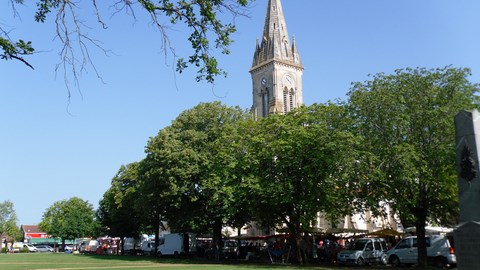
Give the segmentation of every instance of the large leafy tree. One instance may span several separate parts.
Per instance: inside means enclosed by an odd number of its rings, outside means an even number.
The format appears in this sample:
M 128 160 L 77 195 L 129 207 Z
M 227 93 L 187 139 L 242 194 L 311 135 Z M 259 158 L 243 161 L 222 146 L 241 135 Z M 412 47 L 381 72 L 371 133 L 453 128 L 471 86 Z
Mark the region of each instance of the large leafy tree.
M 43 213 L 42 220 L 39 224 L 39 228 L 54 237 L 60 237 L 62 240 L 62 245 L 65 245 L 65 240 L 73 240 L 76 238 L 92 236 L 98 225 L 95 219 L 95 212 L 92 205 L 87 201 L 85 201 L 77 197 L 73 197 L 67 200 L 57 201 Z
M 21 234 L 19 228 L 17 225 L 18 220 L 17 219 L 16 213 L 14 209 L 14 204 L 8 200 L 1 203 L 0 204 L 0 235 L 10 237 L 8 238 L 17 239 Z
M 190 174 L 195 172 L 195 163 L 190 161 L 192 157 L 190 152 L 182 151 L 181 146 L 168 127 L 161 130 L 155 138 L 151 138 L 146 148 L 147 156 L 140 162 L 139 166 L 140 182 L 139 182 L 137 203 L 139 209 L 144 209 L 141 221 L 145 230 L 154 233 L 156 242 L 155 249 L 158 247 L 159 232 L 164 225 L 164 221 L 169 221 L 167 217 L 169 210 L 179 199 L 182 195 L 181 189 L 176 184 L 177 178 L 187 177 L 188 178 Z M 173 226 L 177 232 L 182 230 L 180 228 Z M 156 146 L 152 147 L 152 141 L 155 141 Z M 185 216 L 191 214 L 191 212 L 185 212 Z
M 143 162 L 147 164 L 149 169 L 146 174 L 149 178 L 147 184 L 151 186 L 148 190 L 158 195 L 157 200 L 163 203 L 162 208 L 171 227 L 178 230 L 188 231 L 209 232 L 213 234 L 215 243 L 220 246 L 222 238 L 221 233 L 223 225 L 233 223 L 234 216 L 238 220 L 240 216 L 235 210 L 242 210 L 235 207 L 235 190 L 241 176 L 236 173 L 238 164 L 226 143 L 231 141 L 226 138 L 235 132 L 235 125 L 249 116 L 241 109 L 228 107 L 216 102 L 212 103 L 202 103 L 191 109 L 183 112 L 174 120 L 170 126 L 160 131 L 158 135 L 150 140 L 147 146 L 147 156 Z
M 64 46 L 59 53 L 60 59 L 59 67 L 63 67 L 66 77 L 68 66 L 76 83 L 79 73 L 89 65 L 97 72 L 93 59 L 91 59 L 89 49 L 94 48 L 99 49 L 104 53 L 108 52 L 96 38 L 90 35 L 87 31 L 96 23 L 86 21 L 82 16 L 86 9 L 96 15 L 96 22 L 103 29 L 107 29 L 108 24 L 105 20 L 102 11 L 106 6 L 113 10 L 111 15 L 126 14 L 134 19 L 139 15 L 144 13 L 151 18 L 152 23 L 158 30 L 162 39 L 162 47 L 167 55 L 169 51 L 178 60 L 176 68 L 180 73 L 191 64 L 197 68 L 197 80 L 214 81 L 215 76 L 227 74 L 219 67 L 215 54 L 218 50 L 223 54 L 229 54 L 229 47 L 233 41 L 231 35 L 236 31 L 234 23 L 225 23 L 222 19 L 229 19 L 223 14 L 228 13 L 234 18 L 239 15 L 245 15 L 245 8 L 250 0 L 156 0 L 130 0 L 108 1 L 86 0 L 80 1 L 58 0 L 36 0 L 37 8 L 34 17 L 35 21 L 43 23 L 53 19 L 56 30 L 57 40 Z M 13 59 L 19 60 L 32 68 L 26 57 L 34 52 L 34 47 L 30 41 L 16 40 L 9 35 L 8 29 L 3 29 L 0 25 L 0 58 L 8 60 Z M 192 51 L 189 56 L 177 56 L 174 47 L 170 42 L 168 30 L 172 25 L 184 25 L 188 30 L 186 38 L 191 45 Z M 19 16 L 16 6 L 24 3 L 24 0 L 9 0 L 14 14 Z
M 363 201 L 371 205 L 383 200 L 398 212 L 404 225 L 414 225 L 419 239 L 419 264 L 423 266 L 426 262 L 425 226 L 427 222 L 442 225 L 454 225 L 458 216 L 455 159 L 454 116 L 461 110 L 469 110 L 477 107 L 476 94 L 479 86 L 467 80 L 471 72 L 467 69 L 444 67 L 446 68 L 428 70 L 424 68 L 397 70 L 393 75 L 375 74 L 372 79 L 363 83 L 355 83 L 349 94 L 349 103 L 352 117 L 356 119 L 355 127 L 365 141 L 363 147 L 375 157 L 367 162 L 371 173 L 363 174 Z
M 344 215 L 352 213 L 351 195 L 347 185 L 348 181 L 353 175 L 353 168 L 358 155 L 354 150 L 358 148 L 359 138 L 354 136 L 346 128 L 345 108 L 334 104 L 322 105 L 315 104 L 309 107 L 304 107 L 284 115 L 272 115 L 257 122 L 253 132 L 250 154 L 254 157 L 251 161 L 256 164 L 251 166 L 258 180 L 250 185 L 255 196 L 254 204 L 256 211 L 256 218 L 264 224 L 281 226 L 285 224 L 292 237 L 292 243 L 294 250 L 298 251 L 298 260 L 302 264 L 302 258 L 300 250 L 297 246 L 302 232 L 308 230 L 311 224 L 315 224 L 318 212 L 325 212 L 333 221 Z
M 104 194 L 99 203 L 99 207 L 96 213 L 98 220 L 104 229 L 103 234 L 117 236 L 122 239 L 125 237 L 132 237 L 136 238 L 140 235 L 142 211 L 138 210 L 139 190 L 138 192 L 139 183 L 138 168 L 140 163 L 132 163 L 125 166 L 122 165 L 117 173 L 112 180 L 110 188 Z M 123 241 L 122 244 L 122 254 L 124 254 L 123 249 Z

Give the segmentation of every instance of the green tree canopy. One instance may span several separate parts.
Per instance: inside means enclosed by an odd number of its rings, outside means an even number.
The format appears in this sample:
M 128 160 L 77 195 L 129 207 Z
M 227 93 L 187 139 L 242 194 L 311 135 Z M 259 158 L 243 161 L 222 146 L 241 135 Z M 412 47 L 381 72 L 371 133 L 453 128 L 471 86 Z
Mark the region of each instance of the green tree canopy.
M 92 236 L 97 226 L 95 218 L 95 213 L 92 205 L 88 201 L 84 201 L 77 197 L 73 197 L 67 200 L 57 201 L 43 213 L 42 220 L 39 225 L 39 228 L 54 237 L 61 237 L 64 244 L 64 240 L 73 240 L 76 238 Z
M 14 209 L 14 204 L 8 200 L 1 203 L 0 204 L 0 234 L 13 239 L 18 239 L 21 235 L 19 228 L 17 224 L 18 220 L 17 219 L 16 213 Z
M 141 221 L 146 232 L 155 233 L 155 241 L 158 241 L 160 227 L 164 226 L 164 222 L 169 220 L 165 217 L 169 212 L 170 208 L 177 203 L 182 193 L 176 183 L 177 177 L 188 176 L 192 171 L 190 170 L 196 166 L 189 163 L 189 153 L 182 152 L 178 143 L 175 138 L 168 127 L 161 130 L 155 138 L 151 138 L 146 148 L 147 156 L 139 163 L 139 182 L 137 202 L 138 208 L 143 210 L 142 213 Z M 154 139 L 157 143 L 157 147 L 151 149 L 149 146 Z M 181 168 L 170 165 L 173 164 L 179 165 L 178 162 L 182 162 Z
M 108 24 L 102 11 L 109 9 L 112 16 L 121 14 L 125 14 L 135 20 L 137 16 L 145 14 L 151 18 L 152 23 L 157 29 L 162 39 L 162 47 L 166 54 L 171 53 L 177 60 L 176 71 L 181 72 L 190 65 L 197 67 L 197 81 L 204 79 L 212 84 L 216 76 L 227 74 L 219 66 L 215 55 L 217 51 L 223 54 L 230 54 L 229 47 L 233 41 L 231 36 L 236 30 L 234 24 L 222 21 L 229 18 L 224 14 L 230 14 L 233 19 L 240 15 L 244 16 L 249 0 L 204 0 L 200 1 L 192 0 L 130 0 L 108 1 L 86 0 L 82 1 L 54 0 L 36 0 L 37 7 L 34 17 L 36 22 L 46 23 L 52 20 L 56 30 L 57 40 L 64 46 L 59 53 L 60 57 L 59 67 L 64 67 L 65 77 L 67 73 L 66 68 L 71 67 L 71 73 L 77 83 L 79 72 L 90 66 L 99 75 L 92 59 L 89 50 L 93 48 L 98 49 L 104 53 L 108 52 L 97 38 L 87 33 L 97 23 L 101 29 L 107 29 Z M 23 41 L 32 37 L 26 37 L 16 40 L 9 35 L 13 34 L 0 26 L 0 58 L 7 60 L 18 60 L 33 68 L 29 63 L 26 57 L 34 53 L 34 47 L 30 41 Z M 170 44 L 169 29 L 173 25 L 181 25 L 188 29 L 186 38 L 191 45 L 192 51 L 188 56 L 176 55 L 174 44 Z M 24 3 L 24 0 L 10 0 L 13 15 L 19 15 L 16 6 Z M 96 15 L 95 23 L 84 18 L 86 10 Z
M 309 107 L 304 107 L 284 115 L 272 115 L 257 122 L 252 139 L 250 153 L 253 157 L 255 164 L 252 168 L 257 176 L 257 182 L 250 185 L 255 196 L 256 219 L 264 224 L 281 226 L 285 223 L 294 240 L 299 241 L 300 233 L 309 229 L 311 224 L 315 224 L 319 211 L 327 214 L 332 222 L 343 216 L 352 212 L 351 201 L 352 196 L 346 184 L 353 175 L 353 168 L 358 157 L 357 150 L 360 140 L 344 128 L 347 118 L 343 118 L 346 114 L 345 107 L 333 104 L 323 105 L 315 104 Z M 302 263 L 302 256 L 298 252 L 298 258 Z M 294 248 L 298 242 L 294 241 Z
M 150 140 L 147 146 L 147 156 L 143 161 L 149 169 L 145 175 L 150 179 L 146 184 L 150 186 L 151 197 L 155 197 L 159 203 L 163 203 L 164 215 L 171 227 L 177 230 L 207 232 L 213 233 L 215 240 L 221 241 L 221 230 L 224 225 L 230 222 L 233 216 L 240 217 L 232 211 L 235 186 L 240 176 L 235 173 L 237 164 L 236 160 L 232 157 L 233 153 L 229 151 L 227 136 L 234 133 L 236 123 L 247 118 L 247 114 L 239 108 L 233 108 L 225 106 L 216 101 L 212 103 L 202 103 L 191 109 L 183 112 L 173 121 L 172 125 L 160 131 L 158 135 Z
M 104 193 L 103 197 L 100 201 L 96 215 L 103 228 L 104 235 L 114 235 L 122 238 L 127 237 L 132 237 L 136 238 L 140 235 L 142 211 L 138 208 L 138 204 L 139 190 L 138 192 L 139 182 L 138 169 L 139 163 L 137 162 L 122 166 L 112 180 L 110 188 Z
M 419 240 L 419 264 L 424 265 L 426 260 L 425 235 L 426 222 L 442 225 L 454 225 L 458 216 L 455 155 L 454 116 L 461 110 L 469 110 L 478 107 L 477 98 L 478 86 L 468 81 L 471 70 L 447 67 L 429 70 L 422 68 L 398 70 L 393 75 L 375 74 L 372 79 L 363 83 L 355 83 L 349 94 L 350 113 L 356 122 L 354 126 L 359 134 L 364 137 L 364 148 L 375 157 L 367 162 L 370 173 L 364 173 L 363 185 L 365 193 L 362 199 L 373 207 L 379 201 L 385 200 L 400 216 L 404 225 L 415 224 Z

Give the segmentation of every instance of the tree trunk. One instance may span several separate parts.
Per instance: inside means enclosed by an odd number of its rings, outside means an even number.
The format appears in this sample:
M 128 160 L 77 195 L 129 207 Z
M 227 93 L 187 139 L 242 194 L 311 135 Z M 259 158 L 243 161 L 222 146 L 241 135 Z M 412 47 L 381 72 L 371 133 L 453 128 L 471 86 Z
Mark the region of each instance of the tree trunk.
M 417 208 L 417 214 L 416 229 L 418 248 L 418 267 L 423 268 L 427 266 L 427 257 L 426 236 L 426 232 L 425 227 L 427 216 L 427 211 L 426 206 L 427 208 L 426 196 L 427 196 L 425 187 L 421 182 L 420 186 L 418 203 Z
M 215 252 L 215 260 L 219 260 L 223 246 L 222 231 L 222 221 L 219 219 L 215 219 L 213 226 L 213 241 Z
M 157 256 L 158 254 L 159 239 L 160 221 L 160 215 L 156 215 L 155 218 L 155 226 L 154 224 L 155 232 L 155 237 L 154 252 L 153 256 Z
M 304 253 L 302 249 L 302 240 L 301 235 L 297 233 L 297 235 L 295 238 L 295 247 L 291 247 L 295 249 L 296 251 L 297 259 L 300 265 L 302 265 L 306 263 L 305 256 L 304 258 Z
M 291 249 L 290 251 L 292 255 L 292 260 L 296 261 L 300 264 L 304 264 L 302 253 L 300 249 L 301 245 L 301 238 L 299 230 L 299 225 L 291 223 L 287 224 L 288 226 L 289 224 L 290 236 Z
M 121 236 L 120 239 L 120 249 L 121 255 L 125 255 L 124 245 L 125 243 L 124 239 L 126 238 L 125 236 Z M 117 256 L 118 254 L 118 248 L 117 250 Z

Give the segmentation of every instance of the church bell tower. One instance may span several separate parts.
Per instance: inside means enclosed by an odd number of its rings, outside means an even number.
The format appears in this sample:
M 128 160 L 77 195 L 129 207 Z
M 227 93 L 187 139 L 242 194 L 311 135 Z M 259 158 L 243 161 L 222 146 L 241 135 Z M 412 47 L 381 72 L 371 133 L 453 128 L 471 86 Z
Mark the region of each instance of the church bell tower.
M 303 103 L 302 83 L 303 67 L 298 53 L 296 44 L 294 39 L 290 42 L 280 0 L 269 0 L 266 15 L 262 39 L 261 41 L 257 40 L 252 66 L 250 72 L 252 77 L 253 95 L 253 102 L 252 111 L 256 119 L 266 117 L 270 114 L 279 113 L 284 114 L 302 105 Z

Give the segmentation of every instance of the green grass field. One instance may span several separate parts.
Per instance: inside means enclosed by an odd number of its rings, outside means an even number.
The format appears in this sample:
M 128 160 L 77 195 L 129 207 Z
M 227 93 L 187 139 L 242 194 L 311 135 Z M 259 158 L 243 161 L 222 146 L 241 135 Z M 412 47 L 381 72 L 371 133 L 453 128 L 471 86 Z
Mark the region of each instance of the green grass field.
M 90 255 L 68 254 L 59 253 L 55 254 L 49 253 L 42 253 L 34 254 L 25 253 L 23 254 L 0 254 L 0 269 L 5 270 L 22 270 L 31 269 L 54 270 L 75 270 L 88 269 L 93 270 L 97 269 L 120 270 L 162 269 L 189 270 L 200 270 L 205 269 L 220 270 L 248 270 L 257 269 L 268 270 L 272 269 L 293 270 L 307 270 L 352 269 L 361 270 L 358 268 L 341 267 L 328 268 L 317 266 L 305 266 L 307 267 L 276 265 L 265 264 L 227 263 L 223 264 L 199 260 L 158 258 L 153 258 L 141 256 L 108 256 Z
M 199 270 L 251 270 L 255 269 L 266 270 L 394 270 L 398 269 L 390 266 L 379 266 L 351 267 L 341 266 L 319 265 L 296 266 L 261 263 L 256 264 L 251 262 L 229 261 L 223 261 L 218 263 L 201 259 L 154 258 L 145 256 L 111 256 L 70 254 L 56 253 L 32 253 L 6 254 L 2 253 L 0 256 L 0 270 L 28 270 L 32 269 L 43 270 L 93 270 L 97 269 L 114 270 L 140 270 L 144 269 L 148 270 L 152 269 Z M 422 269 L 425 270 L 441 270 L 441 268 L 432 268 Z M 417 268 L 404 267 L 400 269 L 417 269 Z

